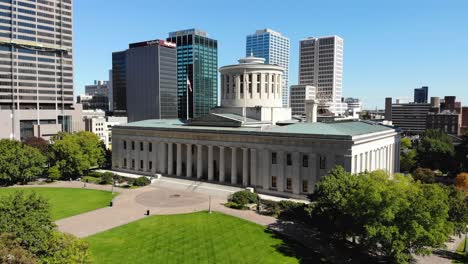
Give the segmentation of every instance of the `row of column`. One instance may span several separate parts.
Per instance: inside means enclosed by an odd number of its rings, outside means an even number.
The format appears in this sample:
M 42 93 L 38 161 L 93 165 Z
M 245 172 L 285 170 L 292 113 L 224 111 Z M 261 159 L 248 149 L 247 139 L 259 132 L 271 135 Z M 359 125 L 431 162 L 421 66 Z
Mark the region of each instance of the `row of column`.
M 248 94 L 250 98 L 262 98 L 262 96 L 274 96 L 274 98 L 282 96 L 282 78 L 281 74 L 276 74 L 272 73 L 268 74 L 264 73 L 247 73 L 241 77 L 242 74 L 235 75 L 227 74 L 221 74 L 221 93 L 222 99 L 242 99 L 244 94 Z M 252 92 L 249 94 L 249 83 L 251 84 L 251 88 Z M 243 86 L 243 93 L 241 93 L 241 82 Z M 258 75 L 261 75 L 260 80 L 258 80 Z
M 392 175 L 395 171 L 395 148 L 394 143 L 377 149 L 358 154 L 353 156 L 352 171 L 354 173 L 361 173 L 367 171 L 381 170 L 385 170 Z
M 156 160 L 160 159 L 160 166 L 154 168 L 154 172 L 156 172 L 181 177 L 185 174 L 188 179 L 194 177 L 192 169 L 195 164 L 196 172 L 196 178 L 199 179 L 203 177 L 204 166 L 207 166 L 207 180 L 214 181 L 215 177 L 215 168 L 214 164 L 215 160 L 219 161 L 219 167 L 218 181 L 223 183 L 226 182 L 226 152 L 230 148 L 231 158 L 230 184 L 238 184 L 238 175 L 240 171 L 238 172 L 237 160 L 238 158 L 238 150 L 242 149 L 242 177 L 241 181 L 244 186 L 249 185 L 249 156 L 255 164 L 256 162 L 255 155 L 249 155 L 249 152 L 253 152 L 256 150 L 245 148 L 205 145 L 164 142 L 159 143 L 159 149 Z M 203 159 L 203 148 L 207 148 L 208 152 L 207 165 Z M 219 155 L 218 159 L 215 159 L 214 154 L 214 149 L 215 147 L 219 149 Z M 183 172 L 184 156 L 185 155 L 185 170 Z M 183 153 L 183 146 L 186 146 L 186 153 Z M 175 156 L 174 153 L 174 144 L 175 146 Z M 194 155 L 197 159 L 194 161 Z M 175 172 L 174 169 L 174 163 L 175 165 Z M 174 155 L 176 158 L 174 161 Z

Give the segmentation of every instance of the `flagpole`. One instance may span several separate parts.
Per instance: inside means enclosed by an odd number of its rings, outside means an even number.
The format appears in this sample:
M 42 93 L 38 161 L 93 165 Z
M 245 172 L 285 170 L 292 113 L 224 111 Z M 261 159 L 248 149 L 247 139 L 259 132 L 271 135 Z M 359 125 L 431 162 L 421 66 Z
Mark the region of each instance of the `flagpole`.
M 188 70 L 188 66 L 190 65 L 186 64 L 186 116 L 187 122 L 189 119 L 189 84 L 188 86 L 189 81 L 188 76 L 189 72 Z

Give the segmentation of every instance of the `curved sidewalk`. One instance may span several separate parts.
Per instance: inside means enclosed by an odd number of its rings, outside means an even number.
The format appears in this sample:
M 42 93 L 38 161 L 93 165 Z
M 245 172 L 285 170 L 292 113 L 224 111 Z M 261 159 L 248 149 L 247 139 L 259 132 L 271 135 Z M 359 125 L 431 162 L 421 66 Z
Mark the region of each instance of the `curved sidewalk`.
M 190 189 L 184 190 L 172 189 L 165 187 L 154 185 L 151 185 L 136 189 L 128 189 L 114 188 L 114 191 L 121 193 L 113 199 L 113 207 L 108 207 L 99 209 L 78 215 L 56 221 L 59 230 L 80 237 L 85 237 L 117 227 L 146 217 L 146 211 L 149 210 L 151 215 L 160 215 L 189 213 L 199 211 L 209 210 L 210 206 L 210 195 L 203 193 L 196 192 Z M 275 223 L 276 219 L 272 217 L 259 215 L 252 211 L 241 211 L 227 208 L 223 205 L 227 200 L 223 198 L 215 196 L 211 196 L 211 210 L 220 212 L 237 217 L 265 226 Z M 24 186 L 27 187 L 46 187 L 69 188 L 83 188 L 83 183 L 77 182 L 58 182 L 50 184 L 44 185 Z M 112 187 L 92 184 L 87 184 L 86 188 L 90 189 L 105 190 L 110 191 Z

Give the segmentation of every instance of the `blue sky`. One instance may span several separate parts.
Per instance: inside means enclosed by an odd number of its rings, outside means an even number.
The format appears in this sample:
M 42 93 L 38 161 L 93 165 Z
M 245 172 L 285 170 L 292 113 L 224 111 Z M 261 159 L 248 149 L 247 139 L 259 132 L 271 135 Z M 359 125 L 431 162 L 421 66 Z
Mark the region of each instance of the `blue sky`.
M 85 84 L 90 84 L 96 79 L 108 80 L 108 71 L 111 67 L 111 52 L 126 49 L 128 43 L 160 38 L 165 39 L 169 31 L 200 27 L 219 42 L 219 66 L 235 63 L 237 59 L 245 55 L 245 37 L 258 29 L 271 28 L 280 32 L 291 39 L 290 84 L 297 84 L 299 40 L 310 36 L 339 35 L 344 39 L 344 77 L 343 94 L 347 96 L 362 98 L 366 108 L 382 107 L 386 96 L 412 99 L 414 88 L 427 85 L 431 96 L 455 95 L 468 106 L 468 0 L 359 1 L 269 0 L 206 1 L 170 0 L 165 1 L 155 0 L 74 0 L 74 27 L 75 83 L 77 94 L 83 93 Z

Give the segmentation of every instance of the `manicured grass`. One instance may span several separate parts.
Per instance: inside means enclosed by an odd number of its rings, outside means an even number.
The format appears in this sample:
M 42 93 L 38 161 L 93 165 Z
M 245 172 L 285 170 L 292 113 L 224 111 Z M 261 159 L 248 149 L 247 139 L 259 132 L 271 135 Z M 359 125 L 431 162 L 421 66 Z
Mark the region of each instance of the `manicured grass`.
M 31 192 L 35 192 L 49 200 L 51 207 L 51 211 L 53 219 L 56 220 L 68 217 L 90 211 L 107 206 L 116 194 L 112 194 L 111 192 L 85 189 L 61 188 L 44 188 L 0 188 L 0 196 L 7 195 L 19 190 L 23 191 L 27 193 Z
M 300 262 L 294 257 L 279 252 L 286 247 L 281 239 L 275 238 L 273 234 L 265 232 L 264 227 L 241 219 L 218 213 L 201 212 L 189 214 L 162 216 L 152 216 L 87 238 L 96 263 L 221 263 L 253 263 L 257 264 L 266 263 L 296 263 Z
M 452 263 L 458 264 L 458 263 L 462 264 L 463 263 L 468 263 L 468 254 L 464 252 L 463 253 L 465 243 L 467 242 L 465 238 L 460 244 L 457 249 L 457 259 L 452 261 Z

